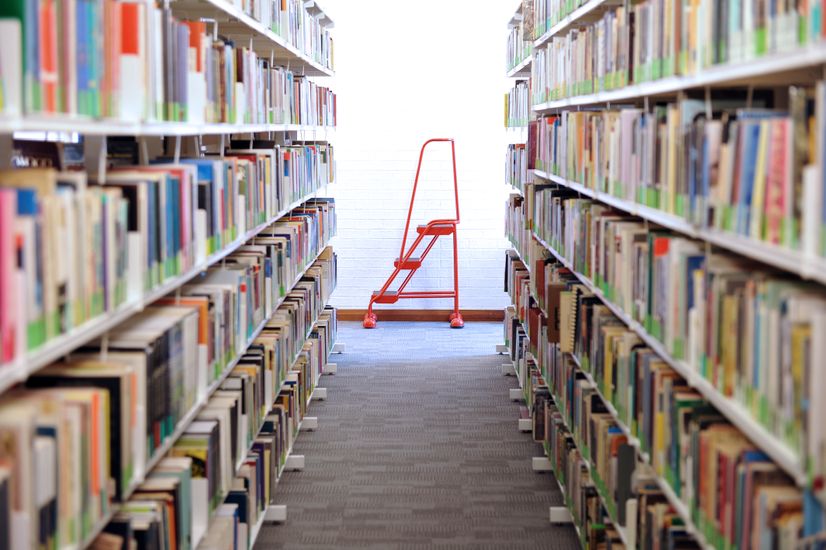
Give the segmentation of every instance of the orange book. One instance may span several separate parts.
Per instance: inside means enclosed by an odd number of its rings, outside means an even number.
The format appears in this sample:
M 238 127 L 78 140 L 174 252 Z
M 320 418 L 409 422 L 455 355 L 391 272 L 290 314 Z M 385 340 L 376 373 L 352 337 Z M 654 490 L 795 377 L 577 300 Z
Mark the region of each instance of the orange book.
M 198 308 L 199 321 L 198 338 L 198 343 L 202 345 L 208 344 L 209 326 L 209 299 L 205 297 L 193 296 L 182 296 L 178 298 L 170 296 L 159 299 L 155 302 L 154 305 L 177 306 L 186 306 Z
M 57 32 L 55 0 L 41 0 L 39 16 L 40 36 L 40 59 L 42 94 L 42 107 L 44 112 L 56 112 L 58 103 Z
M 104 23 L 104 67 L 102 85 L 102 113 L 106 116 L 117 116 L 119 108 L 117 101 L 117 96 L 119 92 L 120 73 L 121 27 L 121 3 L 113 0 L 107 0 L 104 5 L 103 19 Z
M 206 23 L 198 21 L 186 21 L 185 23 L 189 28 L 189 48 L 195 50 L 195 71 L 200 73 L 204 71 L 204 38 L 206 34 Z

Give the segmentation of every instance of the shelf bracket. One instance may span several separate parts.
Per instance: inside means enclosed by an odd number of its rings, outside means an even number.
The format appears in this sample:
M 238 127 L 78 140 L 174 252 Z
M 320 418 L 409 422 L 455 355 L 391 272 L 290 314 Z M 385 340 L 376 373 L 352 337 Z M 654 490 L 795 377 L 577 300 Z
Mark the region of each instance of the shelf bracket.
M 84 157 L 86 170 L 92 177 L 96 181 L 101 184 L 105 183 L 107 160 L 107 137 L 104 135 L 84 136 Z
M 501 365 L 501 369 L 502 375 L 507 376 L 513 376 L 515 375 L 515 371 L 514 367 L 512 363 L 502 363 Z
M 179 164 L 181 156 L 181 136 L 174 136 L 174 147 L 173 160 L 174 164 Z
M 496 353 L 502 355 L 506 354 L 509 350 L 508 351 L 508 346 L 504 344 L 497 344 L 495 350 L 496 348 Z
M 327 388 L 323 387 L 316 387 L 313 393 L 313 399 L 319 400 L 323 401 L 327 399 Z
M 322 374 L 327 375 L 335 375 L 337 372 L 337 364 L 335 363 L 328 363 L 324 366 Z
M 345 353 L 346 349 L 346 347 L 344 343 L 337 343 L 333 345 L 332 352 L 334 354 L 341 354 Z
M 525 433 L 533 431 L 532 419 L 530 418 L 518 418 L 518 430 Z
M 0 157 L 0 169 L 8 169 L 12 168 L 12 160 L 14 140 L 13 133 L 9 132 L 0 133 L 0 149 L 3 153 Z
M 523 394 L 521 388 L 513 388 L 509 389 L 509 399 L 513 401 L 521 401 L 523 398 Z
M 147 137 L 145 136 L 140 136 L 137 138 L 138 148 L 138 160 L 140 165 L 149 165 L 149 157 Z

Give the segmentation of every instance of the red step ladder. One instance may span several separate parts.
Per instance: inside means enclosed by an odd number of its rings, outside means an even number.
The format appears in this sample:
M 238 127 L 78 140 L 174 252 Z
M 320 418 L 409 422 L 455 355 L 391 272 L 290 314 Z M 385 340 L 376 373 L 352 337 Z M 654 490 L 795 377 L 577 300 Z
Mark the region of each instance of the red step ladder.
M 421 149 L 399 257 L 394 262 L 394 270 L 380 290 L 373 292 L 363 322 L 364 328 L 376 328 L 377 317 L 373 310 L 373 304 L 394 304 L 400 299 L 425 298 L 453 298 L 454 304 L 449 320 L 451 328 L 462 328 L 464 324 L 459 308 L 457 226 L 460 222 L 454 139 L 442 138 L 426 140 Z M 436 219 L 416 228 L 418 236 L 406 251 L 407 239 L 424 152 L 428 145 L 437 142 L 450 142 L 452 158 L 455 206 L 455 219 Z M 437 291 L 421 291 L 413 292 L 404 290 L 440 236 L 453 236 L 453 290 Z M 408 272 L 397 289 L 389 291 L 391 284 L 402 271 Z M 421 252 L 414 257 L 414 254 L 421 243 L 430 236 L 429 241 Z

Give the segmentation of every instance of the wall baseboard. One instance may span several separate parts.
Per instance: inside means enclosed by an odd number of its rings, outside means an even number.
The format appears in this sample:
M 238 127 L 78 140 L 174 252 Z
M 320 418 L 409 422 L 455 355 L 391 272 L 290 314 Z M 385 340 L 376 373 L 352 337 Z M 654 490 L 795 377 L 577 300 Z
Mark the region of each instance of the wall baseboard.
M 452 310 L 444 309 L 374 309 L 379 321 L 408 321 L 447 322 Z M 462 309 L 461 313 L 465 322 L 500 322 L 504 320 L 504 310 L 468 310 Z M 363 321 L 366 309 L 337 309 L 337 319 L 343 321 Z

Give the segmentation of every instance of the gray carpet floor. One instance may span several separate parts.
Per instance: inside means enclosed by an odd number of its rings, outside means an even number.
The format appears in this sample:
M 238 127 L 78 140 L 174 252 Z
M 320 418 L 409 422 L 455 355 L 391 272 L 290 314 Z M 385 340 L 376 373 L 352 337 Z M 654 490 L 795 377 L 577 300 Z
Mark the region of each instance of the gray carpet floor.
M 574 528 L 549 524 L 547 507 L 561 504 L 562 497 L 551 475 L 532 472 L 531 456 L 541 456 L 541 448 L 517 430 L 518 405 L 508 400 L 508 389 L 517 386 L 517 379 L 500 375 L 501 356 L 494 354 L 495 345 L 503 341 L 501 323 L 468 323 L 463 330 L 451 330 L 446 323 L 380 323 L 374 331 L 363 330 L 359 323 L 340 323 L 338 341 L 346 345 L 346 353 L 334 356 L 339 373 L 324 377 L 320 385 L 328 388 L 328 401 L 312 402 L 310 414 L 318 417 L 319 429 L 299 435 L 293 452 L 307 457 L 303 472 L 286 472 L 279 485 L 279 503 L 287 505 L 288 520 L 283 524 L 264 526 L 255 550 L 283 548 L 502 548 L 578 549 Z

